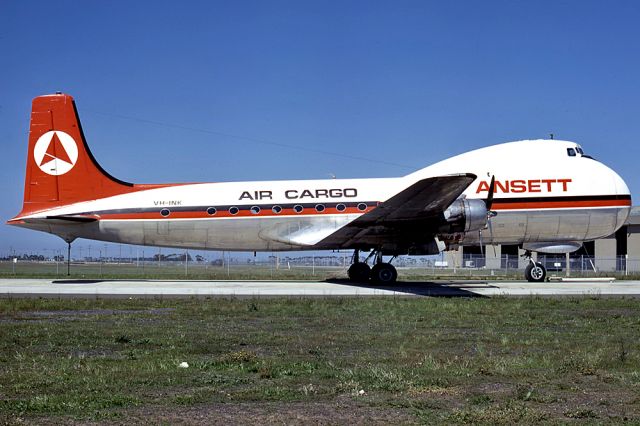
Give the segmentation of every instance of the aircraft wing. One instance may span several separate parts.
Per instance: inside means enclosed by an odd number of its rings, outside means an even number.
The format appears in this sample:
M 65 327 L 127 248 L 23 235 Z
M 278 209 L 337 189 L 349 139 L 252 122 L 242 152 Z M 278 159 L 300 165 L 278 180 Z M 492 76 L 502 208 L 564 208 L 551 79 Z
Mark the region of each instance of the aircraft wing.
M 419 243 L 421 230 L 427 229 L 429 224 L 434 225 L 441 215 L 465 190 L 477 177 L 473 174 L 457 174 L 426 178 L 419 181 L 379 205 L 375 209 L 365 214 L 317 243 L 316 247 L 338 247 L 351 248 L 382 245 L 393 240 L 398 244 L 411 244 L 410 240 L 414 239 Z

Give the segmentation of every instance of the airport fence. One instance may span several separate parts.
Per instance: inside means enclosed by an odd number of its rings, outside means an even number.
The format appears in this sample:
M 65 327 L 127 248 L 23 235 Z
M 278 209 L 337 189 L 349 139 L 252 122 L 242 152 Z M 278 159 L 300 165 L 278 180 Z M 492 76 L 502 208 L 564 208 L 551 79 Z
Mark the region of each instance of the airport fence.
M 149 258 L 131 257 L 88 258 L 82 259 L 72 258 L 69 266 L 62 255 L 49 258 L 34 255 L 4 258 L 0 260 L 0 275 L 20 277 L 67 277 L 67 266 L 71 276 L 77 278 L 202 279 L 259 279 L 268 280 L 305 279 L 312 280 L 338 278 L 346 278 L 350 260 L 350 253 L 339 253 L 327 256 L 313 256 L 307 255 L 296 257 L 273 255 L 256 257 L 225 254 L 213 259 L 208 259 L 200 255 L 191 257 L 188 253 L 182 256 Z M 521 278 L 528 261 L 516 255 L 504 255 L 496 257 L 469 254 L 462 256 L 461 260 L 445 260 L 446 256 L 431 256 L 425 257 L 403 256 L 393 260 L 401 279 L 470 278 Z M 565 256 L 554 256 L 538 255 L 537 260 L 545 265 L 549 276 L 562 276 L 585 277 L 596 276 L 637 277 L 640 273 L 640 259 L 621 256 L 610 258 L 599 258 L 592 256 L 582 256 L 570 257 L 568 265 Z

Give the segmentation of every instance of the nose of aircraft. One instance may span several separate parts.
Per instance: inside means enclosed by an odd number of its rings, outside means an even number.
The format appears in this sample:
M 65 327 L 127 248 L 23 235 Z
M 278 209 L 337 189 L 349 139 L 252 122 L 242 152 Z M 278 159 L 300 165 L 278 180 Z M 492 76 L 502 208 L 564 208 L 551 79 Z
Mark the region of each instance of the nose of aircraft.
M 630 198 L 630 191 L 626 183 L 619 174 L 602 162 L 594 160 L 589 157 L 585 156 L 585 159 L 589 159 L 596 162 L 597 165 L 592 165 L 588 167 L 589 172 L 592 178 L 599 182 L 603 182 L 604 186 L 599 190 L 606 190 L 608 195 L 617 195 L 622 197 L 619 199 Z
M 618 195 L 629 195 L 630 197 L 630 191 L 626 183 L 619 174 L 618 175 L 615 171 L 611 170 L 613 180 L 615 185 L 616 193 Z
M 630 191 L 626 183 L 619 174 L 607 166 L 601 163 L 605 171 L 611 182 L 612 194 L 618 196 L 616 197 L 620 202 L 620 206 L 617 210 L 617 220 L 616 229 L 622 226 L 627 221 L 632 205 Z

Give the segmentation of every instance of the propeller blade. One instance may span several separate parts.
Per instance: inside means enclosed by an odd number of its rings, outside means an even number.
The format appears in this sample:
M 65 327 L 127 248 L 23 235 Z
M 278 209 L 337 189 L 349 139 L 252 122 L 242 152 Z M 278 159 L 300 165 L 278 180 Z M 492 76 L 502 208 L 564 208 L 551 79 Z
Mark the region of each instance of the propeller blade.
M 494 236 L 493 238 L 493 232 L 492 228 L 491 219 L 493 216 L 489 214 L 488 216 L 487 225 L 489 232 L 490 236 L 490 240 L 493 245 Z
M 488 195 L 486 200 L 485 201 L 487 211 L 491 211 L 491 209 L 493 202 L 495 187 L 495 175 L 492 175 L 492 176 L 489 187 Z
M 489 231 L 490 237 L 490 241 L 492 245 L 494 252 L 494 258 L 496 255 L 496 251 L 495 246 L 493 243 L 494 238 L 493 235 L 493 231 L 491 223 L 491 218 L 495 216 L 496 212 L 492 211 L 491 208 L 493 203 L 495 188 L 495 175 L 492 175 L 490 183 L 489 188 L 488 194 L 485 202 L 487 213 L 487 227 Z M 482 235 L 480 230 L 480 242 L 482 245 Z
M 494 258 L 497 257 L 496 246 L 494 242 L 493 234 L 492 230 L 491 219 L 490 217 L 488 220 L 488 225 L 490 236 L 492 249 L 493 249 Z

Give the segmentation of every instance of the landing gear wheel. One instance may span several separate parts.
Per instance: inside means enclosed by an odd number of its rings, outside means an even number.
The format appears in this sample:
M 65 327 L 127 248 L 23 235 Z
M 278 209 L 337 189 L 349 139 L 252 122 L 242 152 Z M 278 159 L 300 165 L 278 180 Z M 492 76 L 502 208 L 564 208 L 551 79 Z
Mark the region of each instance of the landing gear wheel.
M 536 263 L 530 262 L 527 266 L 525 270 L 525 276 L 528 282 L 543 282 L 546 277 L 546 269 L 541 263 L 537 262 Z
M 351 281 L 356 282 L 366 282 L 369 280 L 371 269 L 367 263 L 358 262 L 351 265 L 348 270 L 348 276 Z
M 375 282 L 381 284 L 392 284 L 396 282 L 398 276 L 397 271 L 395 267 L 389 263 L 376 263 L 371 270 L 371 279 Z

